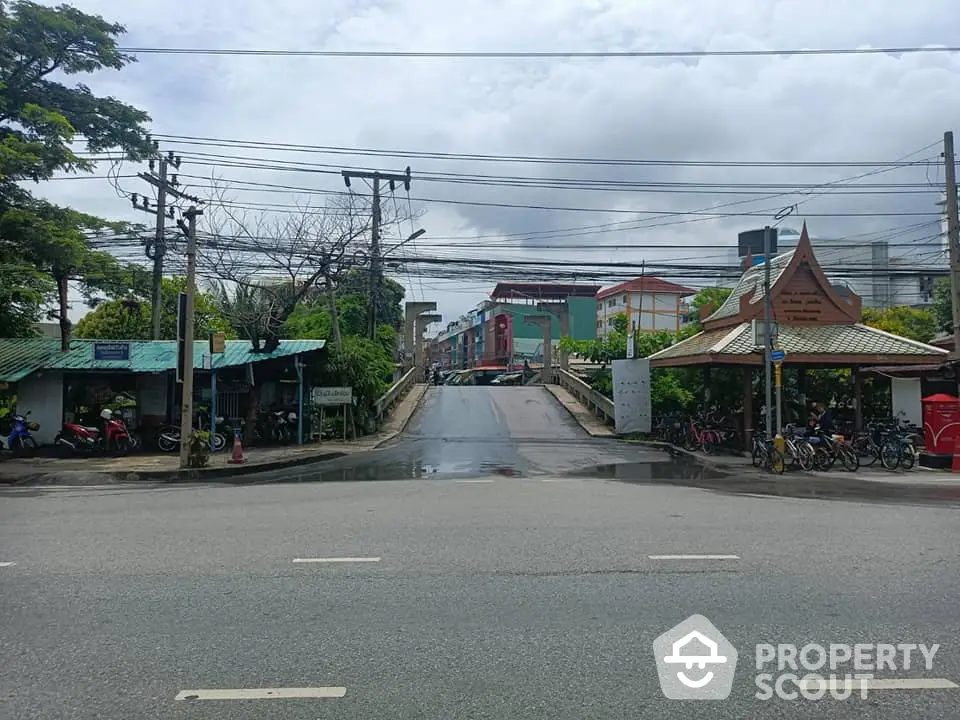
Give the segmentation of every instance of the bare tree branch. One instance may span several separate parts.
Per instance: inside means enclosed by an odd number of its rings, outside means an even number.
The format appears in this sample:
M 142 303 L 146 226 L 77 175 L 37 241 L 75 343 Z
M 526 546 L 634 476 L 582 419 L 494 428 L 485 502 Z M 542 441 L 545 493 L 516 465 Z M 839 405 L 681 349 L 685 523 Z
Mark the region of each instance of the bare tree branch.
M 211 199 L 205 208 L 198 261 L 198 275 L 210 280 L 225 316 L 252 342 L 256 351 L 270 352 L 277 347 L 283 324 L 301 301 L 318 297 L 321 292 L 331 298 L 346 272 L 357 267 L 369 267 L 368 248 L 372 222 L 369 204 L 360 196 L 350 193 L 334 194 L 321 208 L 298 202 L 294 211 L 287 213 L 247 212 L 230 196 L 228 186 L 213 178 L 211 186 Z M 338 324 L 333 335 L 339 336 Z

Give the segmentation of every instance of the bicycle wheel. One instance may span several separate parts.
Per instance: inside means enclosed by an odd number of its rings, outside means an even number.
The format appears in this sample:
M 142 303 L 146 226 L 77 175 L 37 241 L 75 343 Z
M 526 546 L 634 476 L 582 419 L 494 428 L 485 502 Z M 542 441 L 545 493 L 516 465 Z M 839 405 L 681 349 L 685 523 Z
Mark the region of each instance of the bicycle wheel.
M 826 449 L 821 446 L 817 446 L 814 450 L 814 468 L 819 471 L 826 471 L 830 469 L 833 463 L 834 458 Z
M 853 449 L 848 446 L 841 446 L 838 450 L 838 456 L 845 470 L 851 472 L 855 472 L 859 467 L 859 456 Z
M 753 466 L 759 468 L 764 466 L 766 453 L 762 447 L 754 442 L 751 458 Z
M 901 447 L 899 440 L 888 440 L 882 447 L 880 453 L 880 460 L 883 467 L 888 470 L 895 470 L 900 463 Z
M 767 457 L 766 468 L 767 470 L 776 474 L 783 474 L 786 466 L 785 460 L 783 455 L 777 448 L 769 448 L 767 451 Z
M 168 433 L 161 433 L 158 437 L 157 442 L 158 448 L 164 452 L 171 452 L 176 449 L 179 443 L 179 437 Z
M 899 461 L 902 468 L 909 471 L 914 466 L 916 459 L 916 451 L 912 443 L 905 443 L 902 447 Z
M 816 454 L 813 447 L 807 443 L 803 443 L 797 447 L 798 451 L 798 463 L 802 471 L 808 472 L 814 469 L 816 464 Z

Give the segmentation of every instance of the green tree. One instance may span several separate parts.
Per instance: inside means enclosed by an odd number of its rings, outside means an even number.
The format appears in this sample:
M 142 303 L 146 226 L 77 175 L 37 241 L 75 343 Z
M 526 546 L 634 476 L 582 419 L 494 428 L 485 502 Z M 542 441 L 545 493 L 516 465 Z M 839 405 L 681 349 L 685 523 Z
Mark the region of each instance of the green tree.
M 937 333 L 937 322 L 933 310 L 912 308 L 908 306 L 898 306 L 886 309 L 864 309 L 862 315 L 862 322 L 867 325 L 899 336 L 922 342 L 929 342 Z
M 125 31 L 122 27 L 65 5 L 51 7 L 21 0 L 10 3 L 0 2 L 0 249 L 0 277 L 26 281 L 11 302 L 0 305 L 0 328 L 23 335 L 38 318 L 42 305 L 52 299 L 53 315 L 60 320 L 65 344 L 69 342 L 70 323 L 67 318 L 66 287 L 71 280 L 80 280 L 88 294 L 95 292 L 118 267 L 111 257 L 94 252 L 88 241 L 89 231 L 118 229 L 100 219 L 35 199 L 21 184 L 26 181 L 41 182 L 60 172 L 88 172 L 96 165 L 77 151 L 74 142 L 81 138 L 90 153 L 120 147 L 131 159 L 139 159 L 152 150 L 143 125 L 150 119 L 145 113 L 110 97 L 97 97 L 83 83 L 69 86 L 55 78 L 122 68 L 134 58 L 117 51 L 116 38 Z
M 937 331 L 942 332 L 953 332 L 952 293 L 952 285 L 949 277 L 943 277 L 937 279 L 934 285 L 932 304 L 932 311 L 936 326 Z
M 151 312 L 152 304 L 141 296 L 103 302 L 79 321 L 75 329 L 75 336 L 81 338 L 112 340 L 152 340 Z M 202 340 L 211 332 L 225 332 L 228 337 L 235 337 L 233 330 L 221 314 L 213 296 L 209 293 L 200 292 L 195 295 L 195 319 L 194 326 L 195 338 Z M 186 284 L 183 278 L 163 278 L 161 290 L 162 305 L 161 312 L 161 339 L 176 340 L 178 299 Z

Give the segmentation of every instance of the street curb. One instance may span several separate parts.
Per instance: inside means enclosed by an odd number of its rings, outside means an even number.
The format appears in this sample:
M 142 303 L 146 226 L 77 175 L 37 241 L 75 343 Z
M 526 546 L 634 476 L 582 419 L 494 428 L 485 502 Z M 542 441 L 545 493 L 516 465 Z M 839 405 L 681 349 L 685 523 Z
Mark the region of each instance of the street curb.
M 582 423 L 573 410 L 561 401 L 559 397 L 550 390 L 548 385 L 541 385 L 551 395 L 564 410 L 566 410 L 579 426 L 589 435 L 593 438 L 599 438 L 616 440 L 618 437 L 612 429 L 609 433 L 597 433 L 592 430 Z
M 855 500 L 860 498 L 902 500 L 943 500 L 960 501 L 960 487 L 929 483 L 863 480 L 854 473 L 839 473 L 834 477 L 828 478 L 801 471 L 792 471 L 783 475 L 767 473 L 752 466 L 734 465 L 716 457 L 690 451 L 662 441 L 632 440 L 630 444 L 644 445 L 668 451 L 676 455 L 683 455 L 692 459 L 702 466 L 708 466 L 728 474 L 748 475 L 756 479 L 758 487 L 771 484 L 783 488 L 793 485 L 805 484 L 810 496 L 833 497 Z M 714 489 L 723 489 L 719 483 Z
M 339 451 L 325 453 L 271 462 L 245 464 L 233 466 L 201 469 L 129 472 L 115 471 L 90 471 L 90 474 L 108 476 L 118 483 L 157 482 L 173 484 L 178 483 L 214 481 L 224 478 L 239 477 L 261 472 L 273 471 L 327 461 L 351 454 Z M 45 478 L 56 473 L 39 473 L 21 478 L 11 483 L 0 482 L 8 487 L 59 485 L 71 485 L 71 483 L 37 482 L 40 478 Z M 81 483 L 76 487 L 84 487 Z
M 430 386 L 429 384 L 423 384 L 420 392 L 420 396 L 415 402 L 412 410 L 399 429 L 385 437 L 373 446 L 373 449 L 378 449 L 390 442 L 400 435 L 405 432 L 412 419 L 420 409 L 424 400 L 426 393 Z

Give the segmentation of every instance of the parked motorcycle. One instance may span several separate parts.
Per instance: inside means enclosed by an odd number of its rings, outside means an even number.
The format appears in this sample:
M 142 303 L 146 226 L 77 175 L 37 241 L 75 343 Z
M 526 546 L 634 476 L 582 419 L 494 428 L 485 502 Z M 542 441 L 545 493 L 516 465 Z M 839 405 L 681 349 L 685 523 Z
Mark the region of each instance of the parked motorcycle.
M 37 449 L 37 442 L 30 432 L 39 430 L 39 424 L 35 422 L 29 422 L 26 417 L 30 415 L 30 410 L 25 413 L 13 415 L 12 420 L 13 424 L 12 429 L 7 439 L 7 446 L 12 453 L 34 451 Z
M 157 445 L 160 450 L 164 452 L 172 452 L 178 448 L 180 444 L 181 438 L 180 428 L 175 426 L 164 426 L 157 437 Z M 211 438 L 211 448 L 213 452 L 219 452 L 226 446 L 226 438 L 221 432 L 215 432 Z M 225 420 L 221 417 L 217 417 L 218 427 Z
M 62 431 L 55 437 L 55 444 L 75 452 L 87 453 L 106 452 L 114 452 L 118 454 L 126 454 L 132 448 L 131 438 L 122 415 L 119 411 L 112 411 L 108 409 L 103 409 L 100 414 L 104 427 L 102 434 L 100 428 L 72 423 L 64 423 Z

